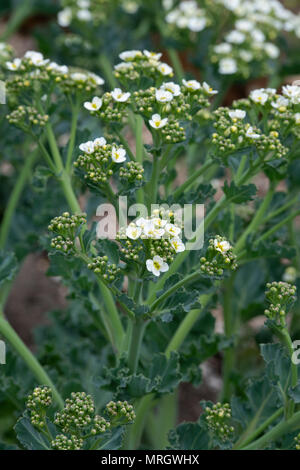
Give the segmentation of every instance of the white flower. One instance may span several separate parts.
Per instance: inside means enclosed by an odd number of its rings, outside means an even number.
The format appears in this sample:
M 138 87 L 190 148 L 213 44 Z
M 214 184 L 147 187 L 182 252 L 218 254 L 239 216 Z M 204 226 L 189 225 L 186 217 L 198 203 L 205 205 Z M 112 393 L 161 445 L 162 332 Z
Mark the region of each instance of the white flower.
M 163 118 L 163 120 L 159 114 L 154 114 L 153 116 L 152 114 L 152 119 L 150 120 L 149 121 L 150 126 L 156 129 L 158 129 L 163 127 L 167 124 L 168 120 L 168 118 Z
M 271 104 L 272 107 L 276 109 L 283 108 L 281 107 L 286 108 L 289 104 L 289 100 L 286 98 L 282 96 L 279 96 L 276 101 L 272 101 Z
M 202 87 L 203 89 L 207 94 L 212 95 L 218 94 L 218 91 L 213 89 L 207 82 L 203 82 Z
M 184 86 L 188 89 L 193 91 L 197 90 L 201 88 L 201 83 L 196 80 L 188 80 L 183 79 L 182 82 Z
M 106 139 L 103 137 L 99 137 L 101 138 L 96 138 L 93 142 L 95 148 L 104 147 L 106 144 Z
M 90 7 L 90 0 L 77 0 L 77 4 L 80 9 L 85 9 Z
M 165 231 L 170 235 L 173 237 L 177 237 L 180 234 L 181 230 L 181 229 L 173 224 L 169 223 L 167 223 L 165 227 Z
M 125 161 L 126 159 L 126 153 L 125 149 L 121 148 L 121 147 L 119 148 L 113 147 L 111 156 L 112 160 L 116 163 L 121 163 Z
M 81 21 L 87 22 L 92 20 L 93 17 L 91 11 L 90 11 L 87 9 L 82 9 L 77 12 L 77 18 Z
M 225 253 L 231 249 L 231 246 L 229 242 L 225 240 L 223 241 L 217 240 L 219 239 L 214 239 L 214 246 L 216 250 L 222 253 Z
M 300 123 L 300 113 L 296 113 L 294 116 L 295 121 L 298 126 Z
M 300 87 L 295 85 L 287 85 L 282 87 L 282 91 L 283 95 L 290 99 L 293 104 L 300 104 Z
M 207 23 L 207 21 L 205 17 L 194 17 L 190 19 L 189 20 L 187 25 L 188 29 L 189 29 L 194 32 L 198 32 L 202 31 L 205 27 Z
M 67 27 L 71 24 L 72 18 L 72 12 L 71 8 L 67 7 L 59 12 L 57 18 L 58 24 L 62 27 Z
M 170 242 L 176 253 L 182 252 L 185 251 L 185 246 L 181 239 L 177 237 L 175 237 L 171 239 Z
M 247 128 L 246 136 L 253 139 L 257 139 L 261 137 L 260 134 L 256 133 L 253 128 L 252 126 L 249 126 L 248 130 Z
M 147 222 L 147 219 L 146 219 L 142 217 L 141 217 L 135 221 L 135 223 L 137 226 L 142 228 L 142 230 Z
M 129 98 L 131 94 L 132 93 L 126 92 L 121 92 L 123 91 L 119 88 L 115 88 L 111 93 L 111 95 L 115 101 L 120 102 L 126 102 Z
M 157 256 L 154 256 L 152 260 L 150 259 L 147 260 L 146 263 L 147 270 L 149 271 L 156 276 L 160 276 L 160 273 L 168 271 L 169 267 L 168 265 L 160 256 L 156 255 Z
M 259 103 L 263 105 L 265 104 L 269 97 L 268 93 L 262 90 L 254 90 L 250 92 L 250 97 L 254 102 Z
M 175 82 L 166 82 L 161 85 L 160 90 L 163 90 L 169 92 L 174 96 L 178 96 L 181 94 L 180 87 L 179 85 L 174 83 Z
M 162 54 L 163 53 L 158 53 L 149 51 L 147 50 L 143 50 L 143 54 L 148 58 L 150 59 L 157 60 L 157 61 L 161 58 Z
M 80 144 L 79 147 L 80 150 L 88 154 L 89 154 L 93 153 L 95 149 L 93 141 L 88 141 L 88 142 Z
M 47 70 L 51 71 L 55 71 L 63 74 L 67 74 L 69 70 L 67 66 L 63 65 L 59 65 L 55 62 L 50 62 L 47 66 Z
M 135 59 L 135 58 L 142 57 L 142 52 L 138 50 L 132 50 L 128 51 L 124 51 L 118 55 L 123 61 L 131 61 Z
M 257 29 L 253 29 L 255 30 L 251 31 L 251 35 L 253 40 L 258 43 L 263 43 L 265 39 L 265 36 L 263 32 Z
M 76 82 L 86 82 L 88 78 L 89 77 L 85 74 L 81 72 L 75 72 L 70 75 L 72 80 L 74 80 Z
M 232 48 L 231 44 L 227 43 L 223 43 L 219 44 L 214 47 L 214 51 L 218 54 L 227 54 L 231 52 Z
M 163 89 L 158 89 L 155 94 L 156 98 L 157 101 L 163 103 L 172 101 L 173 97 L 173 94 L 169 91 L 167 91 Z
M 235 60 L 231 58 L 224 58 L 220 60 L 219 65 L 219 73 L 223 75 L 232 74 L 233 74 L 237 72 L 237 64 Z
M 6 61 L 6 66 L 8 70 L 15 71 L 19 69 L 22 63 L 21 59 L 19 58 L 15 58 L 12 62 L 8 61 L 7 63 Z
M 254 26 L 254 24 L 252 21 L 245 19 L 239 19 L 241 20 L 237 20 L 235 24 L 236 29 L 244 32 L 248 32 L 252 30 Z
M 49 63 L 49 59 L 44 59 L 43 54 L 39 53 L 41 52 L 31 51 L 27 51 L 24 57 L 27 59 L 29 59 L 33 65 L 37 66 L 41 66 L 45 65 Z
M 130 224 L 126 229 L 126 236 L 131 239 L 135 240 L 139 238 L 142 233 L 142 229 L 140 227 L 136 227 L 134 224 Z
M 168 64 L 164 63 L 160 63 L 157 68 L 160 73 L 165 76 L 174 74 L 173 73 L 173 69 Z
M 132 62 L 122 62 L 120 63 L 115 65 L 114 68 L 115 70 L 120 71 L 118 70 L 124 71 L 128 71 L 128 70 L 133 68 L 133 66 Z
M 246 115 L 246 112 L 243 110 L 238 109 L 234 110 L 230 110 L 228 113 L 231 119 L 234 120 L 240 119 L 244 119 Z
M 264 49 L 267 54 L 270 58 L 275 59 L 279 57 L 280 53 L 280 52 L 279 48 L 275 45 L 271 43 L 265 43 L 264 45 Z
M 98 85 L 103 85 L 105 83 L 103 78 L 94 73 L 90 72 L 89 72 L 88 76 Z
M 154 225 L 159 228 L 163 228 L 166 225 L 167 221 L 167 220 L 162 219 L 158 217 L 156 218 L 154 218 L 153 221 Z
M 85 102 L 83 107 L 90 111 L 96 111 L 100 109 L 102 105 L 102 99 L 98 97 L 94 97 L 92 100 L 92 102 Z
M 228 42 L 236 44 L 240 44 L 244 42 L 245 38 L 245 34 L 240 31 L 236 30 L 234 30 L 227 34 L 226 39 Z
M 253 58 L 253 56 L 252 52 L 251 52 L 247 50 L 239 50 L 239 54 L 240 58 L 246 62 L 250 62 Z

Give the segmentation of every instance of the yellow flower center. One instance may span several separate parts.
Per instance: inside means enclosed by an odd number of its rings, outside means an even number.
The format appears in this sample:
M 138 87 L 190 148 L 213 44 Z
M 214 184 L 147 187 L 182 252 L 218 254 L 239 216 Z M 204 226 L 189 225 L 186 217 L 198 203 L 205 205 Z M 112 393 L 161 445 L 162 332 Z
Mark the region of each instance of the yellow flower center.
M 155 269 L 159 270 L 161 266 L 160 266 L 159 262 L 155 261 L 154 260 L 153 264 L 155 268 Z

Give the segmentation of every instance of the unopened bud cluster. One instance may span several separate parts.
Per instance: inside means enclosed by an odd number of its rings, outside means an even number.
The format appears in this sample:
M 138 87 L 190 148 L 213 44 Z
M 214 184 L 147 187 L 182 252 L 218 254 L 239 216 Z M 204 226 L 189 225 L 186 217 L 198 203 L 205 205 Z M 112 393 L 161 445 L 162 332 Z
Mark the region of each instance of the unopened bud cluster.
M 93 417 L 95 410 L 94 402 L 92 397 L 84 392 L 72 392 L 71 397 L 66 400 L 64 409 L 56 414 L 54 423 L 58 426 L 65 432 L 70 432 L 73 430 L 82 428 L 91 425 Z
M 126 401 L 121 401 L 113 402 L 115 401 L 111 401 L 106 405 L 106 409 L 112 421 L 117 421 L 121 423 L 129 423 L 134 421 L 136 416 L 132 405 L 131 405 Z
M 281 326 L 285 326 L 285 317 L 289 310 L 296 300 L 296 286 L 283 281 L 267 283 L 266 297 L 269 303 L 269 307 L 264 312 L 267 317 L 272 320 L 275 321 L 277 325 Z
M 98 185 L 105 185 L 117 170 L 117 166 L 125 161 L 126 161 L 126 153 L 124 149 L 121 145 L 111 144 L 107 144 L 105 138 L 98 138 L 93 141 L 87 142 L 80 145 L 80 149 L 83 153 L 78 158 L 74 164 L 75 168 L 84 173 L 84 178 Z
M 31 128 L 44 127 L 47 123 L 50 117 L 46 114 L 41 114 L 37 109 L 32 106 L 26 106 L 20 105 L 14 110 L 9 114 L 7 115 L 7 119 L 9 123 L 21 128 L 26 132 L 27 132 L 33 129 Z
M 26 406 L 30 411 L 30 417 L 32 425 L 37 428 L 42 429 L 45 427 L 45 411 L 52 403 L 52 393 L 50 388 L 46 386 L 41 386 L 35 388 L 32 394 L 29 395 L 27 399 Z
M 142 166 L 139 162 L 127 162 L 125 166 L 121 167 L 119 173 L 120 178 L 126 180 L 131 183 L 138 181 L 136 182 L 143 181 L 144 169 Z
M 209 245 L 207 249 L 205 257 L 201 257 L 200 261 L 201 267 L 202 272 L 210 276 L 218 277 L 223 275 L 224 269 L 237 270 L 236 256 L 234 255 L 232 247 L 228 241 L 223 237 L 218 235 L 213 239 L 209 240 Z
M 294 438 L 295 442 L 295 448 L 296 450 L 300 450 L 300 433 Z
M 109 263 L 108 258 L 107 256 L 98 256 L 94 258 L 92 262 L 88 264 L 88 268 L 92 270 L 96 274 L 100 274 L 103 278 L 104 279 L 109 282 L 113 282 L 116 278 L 120 271 L 120 267 L 119 269 L 116 264 L 113 264 Z
M 83 439 L 75 435 L 72 435 L 69 437 L 63 434 L 60 434 L 56 436 L 54 440 L 52 440 L 51 445 L 52 449 L 57 450 L 81 450 L 81 449 L 83 445 Z
M 87 223 L 86 217 L 86 213 L 72 215 L 68 212 L 64 212 L 61 216 L 58 216 L 51 220 L 50 225 L 49 223 L 48 229 L 53 232 L 58 234 L 66 240 L 74 240 L 77 235 L 78 229 L 83 225 Z
M 210 407 L 206 407 L 205 412 L 205 417 L 209 430 L 220 439 L 224 441 L 230 438 L 234 431 L 234 427 L 230 425 L 231 415 L 231 409 L 228 403 L 223 404 L 219 402 Z

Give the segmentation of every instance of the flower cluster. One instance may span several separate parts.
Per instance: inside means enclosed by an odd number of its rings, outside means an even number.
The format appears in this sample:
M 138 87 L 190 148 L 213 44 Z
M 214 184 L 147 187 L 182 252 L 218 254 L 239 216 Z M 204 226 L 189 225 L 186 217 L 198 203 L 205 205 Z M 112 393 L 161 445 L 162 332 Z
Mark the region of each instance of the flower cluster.
M 119 175 L 121 179 L 125 180 L 130 183 L 141 181 L 143 180 L 144 170 L 143 166 L 138 162 L 134 162 L 130 161 L 132 162 L 127 162 L 124 166 L 120 168 Z
M 78 158 L 74 164 L 76 168 L 84 172 L 84 178 L 98 185 L 105 185 L 117 169 L 118 165 L 124 163 L 126 160 L 126 150 L 120 145 L 112 144 L 108 144 L 105 138 L 101 137 L 96 139 L 93 141 L 89 141 L 80 145 L 79 148 L 83 152 Z M 141 180 L 142 170 L 137 167 L 130 172 L 131 167 L 127 167 L 127 173 L 123 171 L 122 174 L 122 178 L 126 175 L 131 176 L 131 181 L 134 181 L 135 177 L 139 181 Z
M 225 238 L 217 235 L 214 239 L 209 240 L 209 245 L 207 249 L 205 257 L 201 257 L 200 261 L 201 267 L 201 271 L 206 274 L 210 276 L 218 277 L 223 275 L 224 269 L 228 269 L 233 270 L 237 269 L 236 257 L 233 252 L 232 246 L 230 244 Z
M 145 254 L 146 258 L 145 262 L 147 270 L 157 277 L 162 273 L 168 271 L 169 265 L 173 260 L 176 253 L 185 251 L 185 246 L 181 238 L 181 225 L 175 219 L 173 212 L 168 214 L 164 211 L 155 210 L 151 216 L 147 218 L 140 217 L 134 222 L 130 223 L 124 233 L 122 230 L 117 234 L 122 246 L 121 251 L 127 261 L 130 260 L 140 262 L 140 256 L 141 252 Z
M 92 101 L 88 101 L 84 103 L 84 107 L 93 115 L 97 116 L 106 121 L 111 122 L 117 122 L 121 121 L 126 114 L 127 107 L 131 94 L 132 93 L 127 92 L 123 92 L 120 88 L 116 88 L 110 92 L 106 92 L 101 98 L 97 96 L 93 97 Z
M 30 90 L 48 95 L 50 82 L 53 86 L 57 85 L 66 93 L 90 93 L 97 90 L 105 82 L 102 78 L 91 72 L 83 71 L 70 68 L 64 65 L 60 65 L 45 58 L 42 53 L 34 51 L 27 51 L 23 58 L 17 58 L 6 62 L 6 69 L 12 73 L 7 80 L 6 84 L 7 88 L 10 93 L 18 93 L 23 90 L 27 92 Z
M 272 105 L 271 96 L 275 99 L 274 94 L 272 89 L 260 89 L 251 92 L 249 99 L 240 100 L 233 103 L 234 109 L 221 107 L 214 112 L 215 121 L 214 126 L 217 132 L 213 133 L 212 138 L 212 143 L 216 146 L 217 152 L 223 158 L 236 151 L 253 145 L 262 156 L 268 153 L 279 158 L 283 157 L 288 153 L 288 149 L 281 143 L 279 131 L 273 129 L 277 127 L 274 122 L 276 111 Z M 269 121 L 270 129 L 265 128 L 263 133 L 259 128 L 247 121 L 253 118 L 253 113 L 255 113 L 255 122 L 262 111 L 262 107 L 266 104 L 267 100 L 270 100 L 270 106 L 263 111 L 265 116 L 268 112 L 274 119 Z M 243 108 L 252 111 L 248 113 Z
M 110 401 L 106 406 L 107 413 L 108 413 L 112 422 L 116 421 L 120 424 L 125 424 L 130 423 L 134 421 L 136 416 L 132 405 L 131 405 L 126 401 L 121 401 L 113 402 L 115 401 Z
M 226 403 L 222 404 L 219 402 L 210 407 L 206 407 L 205 412 L 205 418 L 209 429 L 219 440 L 225 441 L 230 438 L 234 431 L 234 427 L 230 425 L 231 415 L 231 410 L 230 405 Z
M 109 282 L 113 282 L 116 278 L 120 271 L 120 268 L 119 268 L 114 264 L 109 263 L 108 258 L 107 256 L 98 256 L 94 258 L 93 258 L 92 262 L 88 264 L 88 268 L 92 270 L 96 274 L 101 274 L 101 275 L 105 280 Z
M 45 426 L 45 411 L 52 403 L 52 393 L 49 387 L 44 386 L 42 387 L 36 387 L 33 392 L 33 393 L 29 395 L 27 399 L 26 406 L 30 411 L 30 417 L 32 425 L 39 429 L 43 429 Z
M 74 23 L 92 23 L 96 26 L 106 20 L 108 16 L 108 12 L 110 8 L 115 6 L 118 2 L 114 0 L 63 0 L 62 3 L 63 9 L 59 11 L 57 18 L 58 24 L 62 27 L 67 27 Z
M 66 399 L 64 409 L 56 413 L 55 418 L 54 424 L 61 428 L 64 432 L 68 432 L 91 425 L 93 417 L 95 410 L 94 402 L 92 397 L 84 392 L 72 392 L 71 397 Z
M 0 68 L 5 67 L 6 62 L 10 60 L 13 56 L 14 52 L 13 48 L 10 45 L 3 42 L 0 42 Z
M 51 445 L 52 449 L 57 450 L 81 450 L 83 443 L 84 442 L 82 438 L 78 437 L 75 435 L 67 436 L 63 434 L 60 434 L 55 437 L 55 439 L 51 441 Z
M 296 450 L 300 450 L 300 433 L 294 438 L 295 442 L 295 448 Z
M 300 33 L 299 24 L 299 18 L 292 12 L 288 10 L 278 0 L 268 0 L 263 2 L 257 1 L 246 1 L 236 0 L 232 2 L 228 0 L 217 0 L 233 13 L 233 18 L 237 18 L 232 29 L 226 34 L 221 43 L 211 48 L 211 61 L 218 64 L 219 73 L 225 75 L 239 74 L 247 78 L 252 74 L 256 74 L 258 70 L 263 72 L 267 72 L 271 70 L 269 62 L 278 58 L 280 54 L 280 50 L 276 43 L 279 35 L 285 31 Z
M 25 132 L 32 132 L 36 131 L 39 132 L 47 123 L 50 117 L 46 114 L 41 114 L 35 107 L 31 106 L 26 106 L 20 105 L 14 110 L 9 114 L 6 117 L 9 123 L 14 125 L 20 128 Z
M 138 50 L 130 50 L 124 51 L 119 56 L 122 61 L 114 67 L 114 75 L 122 83 L 127 86 L 131 82 L 139 82 L 140 78 L 145 77 L 151 79 L 155 82 L 167 77 L 169 78 L 173 77 L 173 68 L 166 63 L 160 61 L 162 54 L 146 50 L 142 51 Z
M 60 216 L 54 218 L 50 223 L 48 227 L 49 230 L 59 235 L 51 240 L 51 247 L 57 250 L 67 253 L 73 252 L 75 239 L 77 236 L 81 227 L 86 224 L 86 214 L 71 215 L 67 211 Z
M 285 319 L 286 315 L 296 299 L 296 286 L 282 281 L 277 282 L 267 283 L 266 297 L 269 303 L 269 307 L 264 312 L 267 317 L 275 322 L 279 326 L 285 326 Z
M 203 30 L 209 26 L 211 21 L 210 20 L 205 9 L 199 7 L 197 1 L 193 0 L 185 0 L 180 3 L 177 7 L 171 9 L 167 14 L 165 18 L 166 23 L 172 26 L 170 33 L 173 35 L 179 30 L 188 30 L 192 33 L 197 33 Z

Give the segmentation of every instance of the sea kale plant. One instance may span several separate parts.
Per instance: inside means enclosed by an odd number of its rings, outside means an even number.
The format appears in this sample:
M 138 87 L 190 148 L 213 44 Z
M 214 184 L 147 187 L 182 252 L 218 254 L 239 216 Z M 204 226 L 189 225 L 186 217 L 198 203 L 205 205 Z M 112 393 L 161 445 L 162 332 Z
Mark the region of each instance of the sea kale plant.
M 10 351 L 0 392 L 1 405 L 9 411 L 9 423 L 18 420 L 13 433 L 7 429 L 2 438 L 7 448 L 75 450 L 82 449 L 288 449 L 299 448 L 300 414 L 300 387 L 296 339 L 300 331 L 297 298 L 299 246 L 295 220 L 300 213 L 299 192 L 300 87 L 295 84 L 251 90 L 248 97 L 234 101 L 230 107 L 217 107 L 218 90 L 189 76 L 179 81 L 161 53 L 144 50 L 125 50 L 111 72 L 117 85 L 112 89 L 96 74 L 53 62 L 39 52 L 29 51 L 21 58 L 13 58 L 10 49 L 2 70 L 7 92 L 6 122 L 27 145 L 28 151 L 4 215 L 1 230 L 2 248 L 13 247 L 9 240 L 20 194 L 29 173 L 40 191 L 24 205 L 24 217 L 28 223 L 47 207 L 46 222 L 40 229 L 38 246 L 49 253 L 49 274 L 66 286 L 68 306 L 49 315 L 50 322 L 36 333 L 37 355 L 32 354 L 3 315 L 4 304 L 24 251 L 1 252 L 0 267 L 1 302 L 0 333 L 17 354 Z M 177 424 L 180 384 L 185 381 L 196 386 L 201 383 L 201 363 L 212 357 L 222 357 L 222 389 L 217 400 L 201 402 L 202 413 L 197 421 Z M 252 341 L 252 361 L 242 350 Z M 216 332 L 215 319 L 222 317 L 223 330 Z

